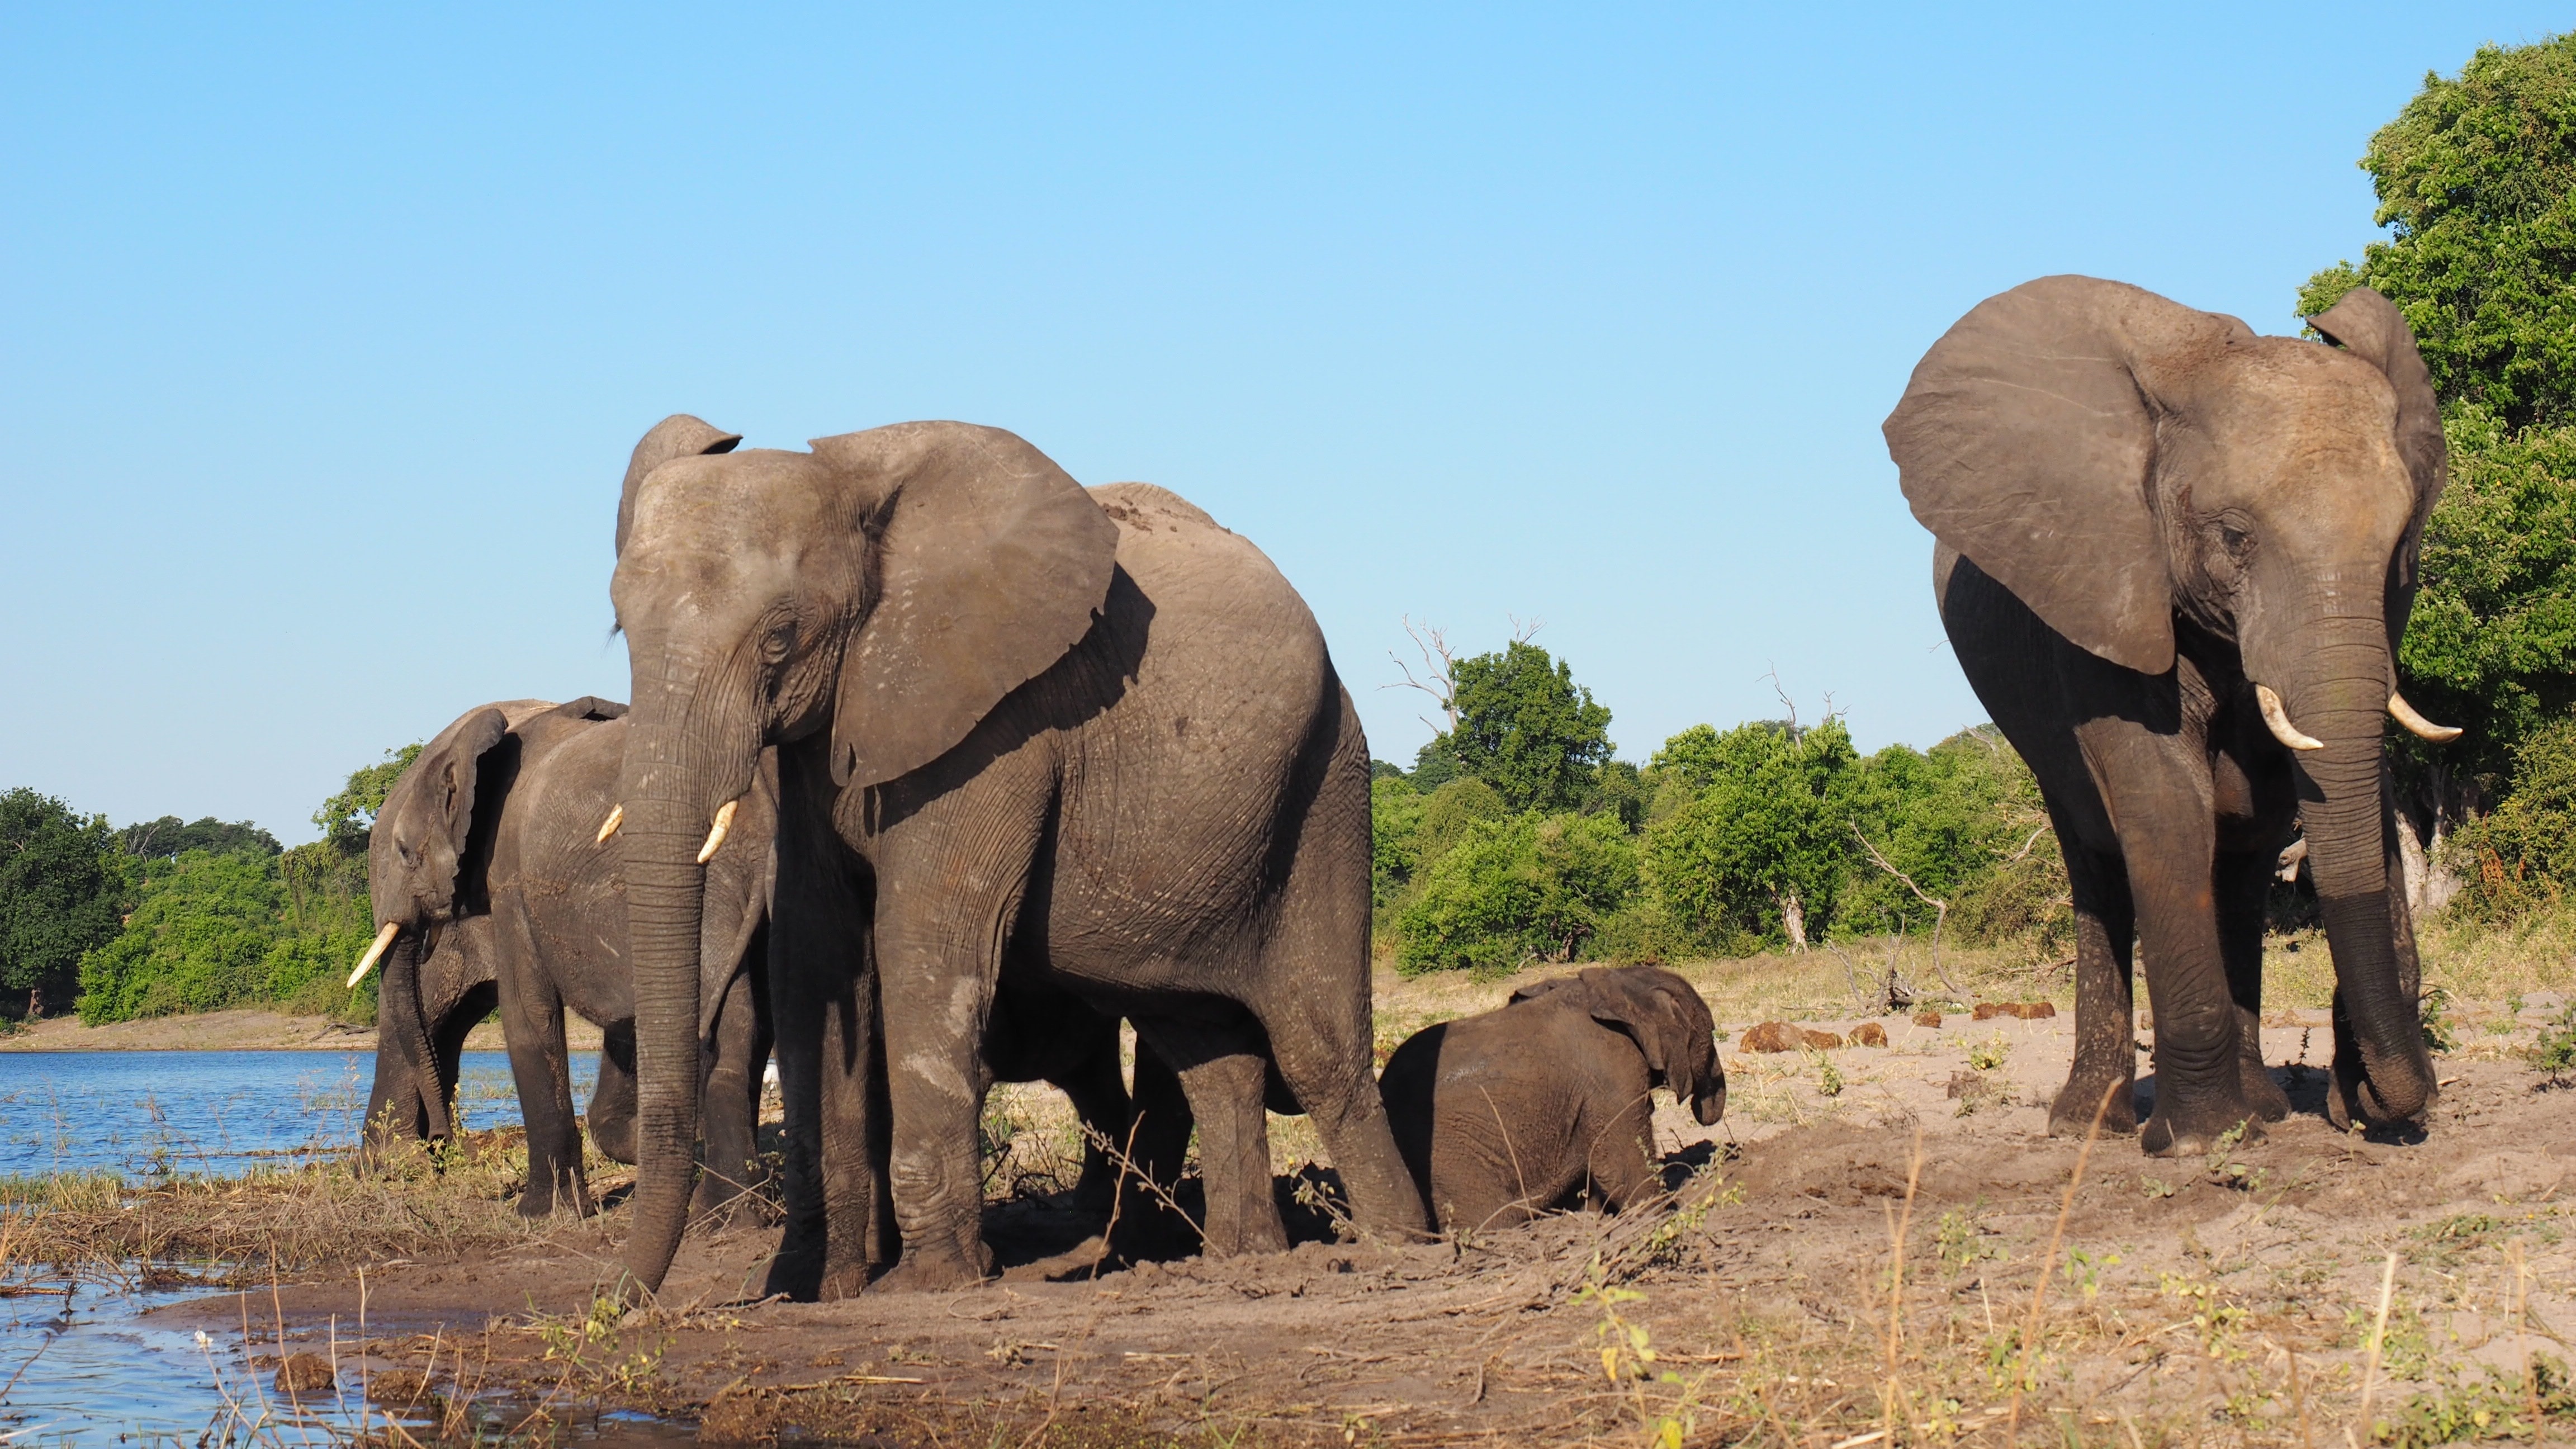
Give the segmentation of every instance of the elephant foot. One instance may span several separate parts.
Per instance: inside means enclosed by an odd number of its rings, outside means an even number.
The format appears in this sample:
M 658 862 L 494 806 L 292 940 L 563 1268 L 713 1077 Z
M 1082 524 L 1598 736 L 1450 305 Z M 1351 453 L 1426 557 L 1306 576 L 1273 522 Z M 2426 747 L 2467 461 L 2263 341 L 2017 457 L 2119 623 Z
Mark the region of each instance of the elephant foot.
M 2135 1101 L 2135 1086 L 2133 1078 L 2095 1078 L 2073 1077 L 2055 1098 L 2050 1111 L 2048 1135 L 2082 1138 L 2093 1131 L 2096 1111 L 2101 1112 L 2099 1131 L 2111 1135 L 2132 1135 L 2139 1130 Z M 2106 1090 L 2112 1095 L 2106 1108 L 2103 1103 Z
M 814 1301 L 833 1302 L 859 1297 L 868 1286 L 868 1271 L 864 1265 L 850 1265 L 827 1273 L 821 1281 Z
M 2250 1106 L 2242 1102 L 2194 1110 L 2177 1105 L 2169 1109 L 2160 1102 L 2158 1111 L 2141 1127 L 2141 1147 L 2146 1155 L 2156 1157 L 2204 1156 L 2216 1151 L 2222 1136 L 2241 1128 L 2240 1144 L 2249 1144 L 2264 1139 L 2263 1125 Z
M 991 1279 L 990 1252 L 979 1243 L 971 1259 L 958 1253 L 939 1253 L 907 1243 L 899 1263 L 872 1286 L 881 1293 L 953 1291 L 978 1286 Z
M 2287 1119 L 2291 1111 L 2289 1099 L 2268 1068 L 2259 1058 L 2240 1059 L 2241 1089 L 2247 1104 L 2256 1116 L 2265 1122 L 2280 1122 Z

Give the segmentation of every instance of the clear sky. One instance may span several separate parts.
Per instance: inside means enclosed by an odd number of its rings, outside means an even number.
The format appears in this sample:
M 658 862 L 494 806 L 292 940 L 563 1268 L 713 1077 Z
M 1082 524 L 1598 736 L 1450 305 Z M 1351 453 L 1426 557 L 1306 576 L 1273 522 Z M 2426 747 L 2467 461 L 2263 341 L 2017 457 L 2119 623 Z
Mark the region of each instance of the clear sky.
M 169 813 L 255 819 L 292 842 L 347 771 L 489 699 L 628 693 L 607 599 L 616 485 L 635 437 L 669 411 L 694 411 L 765 446 L 924 416 L 1013 428 L 1088 483 L 1144 478 L 1177 490 L 1268 550 L 1320 616 L 1379 756 L 1407 761 L 1430 733 L 1388 659 L 1408 614 L 1474 651 L 1500 646 L 1518 615 L 1614 710 L 1613 738 L 1634 759 L 1689 723 L 1777 716 L 1771 671 L 1810 719 L 1832 700 L 1863 746 L 1931 742 L 1982 715 L 1940 640 L 1924 536 L 1905 511 L 1877 429 L 1923 348 L 1981 297 L 2052 271 L 2116 277 L 2286 333 L 2296 285 L 2376 236 L 2360 151 L 2433 69 L 2454 73 L 2480 43 L 2538 40 L 2569 13 L 2539 4 L 2246 5 L 1171 9 L 471 7 L 0 8 L 0 653 L 0 787 L 26 783 L 121 822 Z

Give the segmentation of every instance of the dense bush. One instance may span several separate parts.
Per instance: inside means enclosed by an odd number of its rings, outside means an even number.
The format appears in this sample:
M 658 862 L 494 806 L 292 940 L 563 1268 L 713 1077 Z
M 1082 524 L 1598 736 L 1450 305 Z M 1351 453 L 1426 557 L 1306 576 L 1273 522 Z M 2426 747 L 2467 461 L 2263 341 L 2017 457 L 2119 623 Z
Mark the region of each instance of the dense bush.
M 1637 853 L 1625 827 L 1613 816 L 1527 813 L 1470 822 L 1459 840 L 1425 869 L 1421 887 L 1399 914 L 1399 968 L 1409 972 L 1462 968 L 1505 971 L 1528 959 L 1568 960 L 1637 889 Z
M 0 795 L 0 986 L 11 994 L 5 1006 L 37 1015 L 71 1001 L 82 955 L 116 935 L 129 887 L 122 857 L 104 817 L 81 818 L 60 800 L 21 787 Z
M 2516 754 L 2513 789 L 2492 810 L 2460 827 L 2450 838 L 2448 853 L 2466 881 L 2456 908 L 2489 920 L 2509 920 L 2560 901 L 2576 875 L 2576 719 L 2561 718 L 2528 734 Z

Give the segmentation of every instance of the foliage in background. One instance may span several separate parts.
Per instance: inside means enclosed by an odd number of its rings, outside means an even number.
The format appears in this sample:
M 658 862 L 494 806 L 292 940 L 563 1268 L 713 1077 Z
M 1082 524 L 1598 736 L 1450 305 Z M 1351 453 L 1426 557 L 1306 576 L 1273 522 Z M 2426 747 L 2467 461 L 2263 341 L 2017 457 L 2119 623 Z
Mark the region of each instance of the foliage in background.
M 2464 865 L 2465 885 L 2456 908 L 2493 921 L 2513 921 L 2562 900 L 2567 882 L 2576 876 L 2576 721 L 2561 718 L 2534 730 L 2521 744 L 2515 760 L 2513 791 L 2494 809 L 2460 827 L 2451 838 L 2451 855 Z
M 367 1020 L 374 1014 L 374 980 L 352 991 L 342 984 L 344 974 L 374 933 L 366 870 L 368 830 L 392 783 L 419 752 L 415 744 L 355 772 L 313 817 L 325 838 L 281 852 L 274 837 L 252 825 L 203 820 L 184 826 L 172 816 L 118 833 L 135 853 L 128 879 L 133 903 L 124 925 L 78 958 L 79 1011 L 90 1024 L 249 1005 Z
M 1786 720 L 1688 728 L 1665 742 L 1644 767 L 1602 757 L 1609 713 L 1574 683 L 1569 667 L 1522 643 L 1523 685 L 1552 703 L 1518 717 L 1558 721 L 1549 759 L 1583 759 L 1544 807 L 1520 803 L 1544 797 L 1527 779 L 1494 781 L 1517 766 L 1511 751 L 1452 747 L 1472 734 L 1464 707 L 1459 730 L 1425 746 L 1412 773 L 1381 761 L 1373 766 L 1373 885 L 1380 929 L 1402 970 L 1505 970 L 1529 960 L 1664 959 L 1686 954 L 1737 953 L 1849 934 L 1929 931 L 1944 909 L 1954 938 L 2028 941 L 2053 951 L 2071 932 L 2064 871 L 2030 772 L 1990 726 L 1966 732 L 1923 752 L 1896 745 L 1862 759 L 1839 718 L 1808 729 Z
M 1458 721 L 1447 737 L 1447 749 L 1460 774 L 1481 780 L 1498 792 L 1512 811 L 1556 812 L 1577 808 L 1593 788 L 1598 770 L 1613 754 L 1607 732 L 1612 713 L 1572 680 L 1569 666 L 1524 640 L 1513 640 L 1503 651 L 1455 660 L 1450 666 L 1451 702 Z
M 2408 697 L 2436 718 L 2465 727 L 2467 736 L 2448 748 L 2397 738 L 2408 807 L 2439 831 L 2518 790 L 2516 761 L 2576 704 L 2576 36 L 2559 36 L 2523 47 L 2482 46 L 2454 79 L 2431 73 L 2398 116 L 2373 136 L 2359 165 L 2371 176 L 2387 239 L 2311 277 L 2297 297 L 2300 315 L 2316 316 L 2356 285 L 2371 285 L 2398 306 L 2413 330 L 2443 407 L 2453 480 L 2425 530 L 2422 583 L 2399 657 Z M 2539 857 L 2517 854 L 2521 884 L 2485 879 L 2464 898 L 2475 913 L 2521 909 Z M 2509 820 L 2446 857 L 2485 870 L 2532 842 Z
M 10 1008 L 24 1007 L 32 1016 L 71 1000 L 83 954 L 117 935 L 128 883 L 105 817 L 81 818 L 60 800 L 20 787 L 0 795 L 0 987 L 11 993 Z

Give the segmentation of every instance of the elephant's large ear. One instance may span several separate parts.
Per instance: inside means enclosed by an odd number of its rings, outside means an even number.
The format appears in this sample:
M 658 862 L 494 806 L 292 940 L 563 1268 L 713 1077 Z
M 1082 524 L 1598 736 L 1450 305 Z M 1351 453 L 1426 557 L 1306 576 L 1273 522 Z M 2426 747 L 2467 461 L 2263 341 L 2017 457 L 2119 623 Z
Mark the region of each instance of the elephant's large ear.
M 2395 306 L 2376 290 L 2362 286 L 2347 293 L 2332 308 L 2306 321 L 2327 339 L 2378 367 L 2391 383 L 2397 402 L 2396 441 L 2415 487 L 2415 505 L 2398 561 L 2399 585 L 2410 593 L 2416 584 L 2417 551 L 2424 523 L 2447 484 L 2447 448 L 2433 386 L 2408 323 Z
M 740 435 L 728 433 L 692 415 L 674 414 L 652 427 L 636 445 L 623 481 L 615 535 L 616 550 L 621 555 L 630 530 L 637 494 L 644 479 L 658 466 L 679 457 L 728 453 L 740 443 Z
M 844 652 L 835 706 L 831 764 L 836 784 L 866 786 L 897 778 L 949 751 L 1010 692 L 1052 665 L 1085 635 L 1106 598 L 1115 568 L 1116 525 L 1079 485 L 1037 449 L 1007 431 L 953 423 L 913 423 L 813 441 L 814 454 L 836 469 L 882 485 L 860 526 L 879 531 L 880 588 L 877 603 Z
M 1970 559 L 2067 638 L 2100 657 L 2152 674 L 2171 667 L 2174 656 L 2171 583 L 2147 488 L 2156 445 L 2153 404 L 2138 374 L 2143 363 L 2174 348 L 2245 334 L 2241 322 L 2188 309 L 2132 286 L 2082 277 L 2041 278 L 1984 301 L 1953 326 L 1923 357 L 1883 431 L 1912 512 L 1941 541 Z
M 509 732 L 508 718 L 497 708 L 485 707 L 459 719 L 426 746 L 406 775 L 420 794 L 427 816 L 437 822 L 457 859 L 463 859 L 472 828 L 475 799 L 482 758 Z
M 1520 986 L 1512 992 L 1507 1001 L 1506 1005 L 1516 1005 L 1539 999 L 1566 988 L 1580 985 L 1580 976 L 1564 976 L 1545 979 Z

